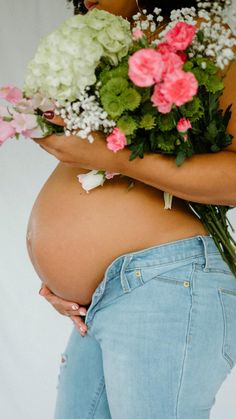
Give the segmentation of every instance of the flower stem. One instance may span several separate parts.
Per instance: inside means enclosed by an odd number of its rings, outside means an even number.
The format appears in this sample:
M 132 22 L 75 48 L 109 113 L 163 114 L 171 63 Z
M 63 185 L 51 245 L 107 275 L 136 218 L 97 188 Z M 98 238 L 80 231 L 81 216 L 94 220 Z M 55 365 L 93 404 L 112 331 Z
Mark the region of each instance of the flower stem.
M 200 204 L 193 202 L 189 202 L 190 208 L 195 211 L 198 216 L 212 237 L 223 259 L 228 265 L 230 269 L 236 278 L 236 243 L 234 239 L 230 234 L 228 230 L 229 226 L 234 233 L 234 230 L 228 219 L 226 214 L 230 207 L 226 206 L 221 206 Z

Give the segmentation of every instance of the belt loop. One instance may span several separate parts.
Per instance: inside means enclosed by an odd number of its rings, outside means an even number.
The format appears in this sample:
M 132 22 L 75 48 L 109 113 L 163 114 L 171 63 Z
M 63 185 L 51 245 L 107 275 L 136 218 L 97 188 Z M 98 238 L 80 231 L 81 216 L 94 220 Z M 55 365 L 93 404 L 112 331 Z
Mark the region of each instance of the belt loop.
M 208 249 L 208 245 L 207 242 L 206 237 L 205 237 L 201 235 L 197 237 L 200 237 L 198 238 L 202 240 L 204 252 L 205 264 L 203 270 L 203 271 L 207 271 L 209 267 Z
M 121 269 L 120 273 L 120 277 L 122 288 L 125 293 L 128 292 L 132 291 L 131 290 L 130 286 L 125 274 L 125 271 L 132 257 L 133 256 L 127 256 L 123 258 L 125 259 L 124 260 Z

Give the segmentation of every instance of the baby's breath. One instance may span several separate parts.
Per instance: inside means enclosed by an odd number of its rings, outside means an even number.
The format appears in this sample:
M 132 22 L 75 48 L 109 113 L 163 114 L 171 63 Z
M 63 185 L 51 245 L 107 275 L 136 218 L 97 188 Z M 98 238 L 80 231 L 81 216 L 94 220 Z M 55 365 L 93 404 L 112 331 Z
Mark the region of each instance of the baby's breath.
M 91 131 L 101 130 L 105 133 L 110 133 L 115 126 L 115 122 L 108 118 L 107 112 L 100 106 L 98 101 L 99 95 L 98 89 L 97 91 L 96 89 L 94 94 L 90 94 L 90 89 L 86 89 L 79 93 L 78 98 L 73 104 L 69 103 L 64 107 L 60 107 L 60 105 L 57 101 L 56 105 L 57 107 L 55 113 L 60 116 L 64 120 L 65 126 L 65 136 L 75 135 L 83 139 L 88 139 L 89 142 L 93 142 L 94 140 L 91 134 L 90 135 Z

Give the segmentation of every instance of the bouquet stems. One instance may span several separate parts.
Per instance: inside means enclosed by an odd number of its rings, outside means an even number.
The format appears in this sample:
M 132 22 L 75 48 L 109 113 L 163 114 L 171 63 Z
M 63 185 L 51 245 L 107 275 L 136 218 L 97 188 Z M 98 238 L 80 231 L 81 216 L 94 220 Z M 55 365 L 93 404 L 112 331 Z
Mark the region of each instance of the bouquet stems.
M 228 230 L 229 226 L 234 234 L 235 231 L 228 219 L 226 213 L 232 207 L 228 206 L 224 206 L 212 205 L 201 204 L 193 202 L 188 202 L 190 207 L 197 215 L 201 220 L 203 224 L 213 238 L 215 243 L 221 254 L 223 259 L 228 265 L 231 271 L 236 278 L 236 242 Z

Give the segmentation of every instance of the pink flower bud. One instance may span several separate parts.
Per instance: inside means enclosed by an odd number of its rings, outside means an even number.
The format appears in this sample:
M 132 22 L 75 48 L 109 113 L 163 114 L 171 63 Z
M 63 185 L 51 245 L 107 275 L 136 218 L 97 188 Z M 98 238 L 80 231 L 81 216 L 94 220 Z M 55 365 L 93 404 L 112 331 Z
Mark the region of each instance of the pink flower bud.
M 144 35 L 143 31 L 140 29 L 136 29 L 133 33 L 133 39 L 137 41 L 141 39 Z
M 177 126 L 177 130 L 182 133 L 186 133 L 188 129 L 191 129 L 192 127 L 190 120 L 189 120 L 185 118 L 182 118 L 178 121 Z
M 114 128 L 112 132 L 107 138 L 107 148 L 112 151 L 115 152 L 116 152 L 124 148 L 127 143 L 126 137 L 124 133 L 118 128 Z
M 110 172 L 106 171 L 105 174 L 106 179 L 110 179 L 108 180 L 112 179 L 115 175 L 120 175 L 120 173 L 112 172 Z

